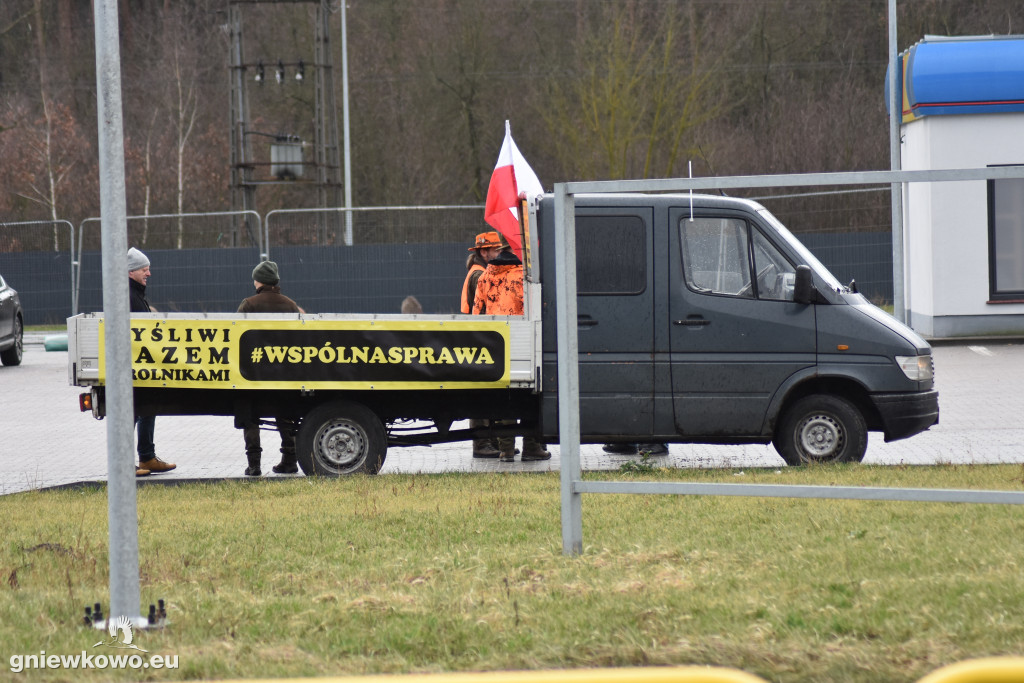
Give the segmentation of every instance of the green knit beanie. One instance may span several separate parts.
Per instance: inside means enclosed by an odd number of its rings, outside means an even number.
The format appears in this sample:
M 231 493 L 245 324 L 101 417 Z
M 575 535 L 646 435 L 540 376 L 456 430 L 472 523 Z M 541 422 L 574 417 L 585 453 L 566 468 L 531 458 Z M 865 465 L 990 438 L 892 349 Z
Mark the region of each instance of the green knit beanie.
M 273 286 L 278 284 L 280 280 L 278 268 L 277 264 L 272 261 L 264 261 L 255 267 L 252 273 L 253 280 L 262 284 Z

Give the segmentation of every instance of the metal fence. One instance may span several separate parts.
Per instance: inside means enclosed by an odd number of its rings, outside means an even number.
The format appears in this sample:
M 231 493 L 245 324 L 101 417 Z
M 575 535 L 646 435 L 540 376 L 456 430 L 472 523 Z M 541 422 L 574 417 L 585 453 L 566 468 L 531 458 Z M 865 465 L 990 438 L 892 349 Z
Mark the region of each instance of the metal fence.
M 1024 169 L 1017 167 L 989 167 L 985 168 L 923 171 L 880 171 L 675 179 L 562 183 L 555 185 L 555 226 L 557 315 L 556 325 L 560 366 L 558 381 L 559 437 L 562 461 L 560 470 L 563 553 L 569 555 L 582 553 L 582 524 L 581 497 L 583 493 L 700 495 L 731 495 L 742 496 L 1013 504 L 1024 505 L 1024 492 L 866 488 L 710 484 L 696 485 L 674 482 L 587 482 L 582 479 L 579 457 L 580 436 L 578 358 L 576 308 L 575 228 L 574 195 L 594 193 L 733 191 L 738 189 L 840 186 L 875 186 L 888 183 L 899 193 L 902 183 L 977 180 L 1024 177 Z M 902 274 L 902 263 L 897 256 L 894 260 Z
M 279 265 L 288 294 L 310 312 L 397 313 L 405 296 L 414 295 L 427 313 L 458 313 L 458 295 L 465 277 L 465 261 L 476 234 L 488 228 L 483 220 L 483 206 L 423 206 L 419 207 L 371 207 L 346 210 L 321 209 L 270 211 L 266 217 L 266 239 L 272 259 Z
M 152 261 L 152 274 L 147 296 L 153 306 L 161 311 L 227 312 L 236 310 L 242 290 L 254 267 L 264 252 L 262 219 L 255 211 L 239 211 L 156 215 L 127 217 L 128 244 L 142 250 Z M 73 312 L 102 310 L 101 218 L 87 218 L 80 224 L 78 234 L 78 264 L 75 275 L 76 307 Z M 26 309 L 26 324 L 30 314 Z
M 76 308 L 74 281 L 75 262 L 74 239 L 74 226 L 67 220 L 0 223 L 0 274 L 19 293 L 27 324 L 63 324 L 68 314 Z
M 254 212 L 215 212 L 127 217 L 128 243 L 144 251 L 151 258 L 153 272 L 147 294 L 152 304 L 161 311 L 233 312 L 242 298 L 252 294 L 251 269 L 262 257 L 269 256 L 279 264 L 284 291 L 310 312 L 397 313 L 405 296 L 415 295 L 427 313 L 456 313 L 468 248 L 477 233 L 490 229 L 483 220 L 483 205 L 464 206 L 374 207 L 327 209 L 275 210 L 262 217 Z M 102 310 L 100 218 L 88 218 L 76 230 L 70 222 L 0 223 L 0 272 L 22 296 L 27 325 L 60 324 L 74 312 Z M 857 196 L 839 192 L 754 197 L 775 213 L 841 281 L 856 280 L 861 291 L 879 304 L 892 301 L 892 246 L 885 206 L 887 194 L 875 191 Z

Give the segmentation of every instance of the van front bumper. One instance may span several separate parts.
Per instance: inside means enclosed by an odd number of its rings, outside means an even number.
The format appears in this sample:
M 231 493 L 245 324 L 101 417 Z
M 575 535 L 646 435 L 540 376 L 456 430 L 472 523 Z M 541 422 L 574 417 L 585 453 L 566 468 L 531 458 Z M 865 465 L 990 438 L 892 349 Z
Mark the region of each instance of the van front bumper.
M 871 398 L 881 419 L 884 435 L 884 440 L 888 442 L 909 437 L 919 433 L 938 423 L 939 417 L 938 392 L 933 390 L 924 392 L 889 394 L 872 394 Z

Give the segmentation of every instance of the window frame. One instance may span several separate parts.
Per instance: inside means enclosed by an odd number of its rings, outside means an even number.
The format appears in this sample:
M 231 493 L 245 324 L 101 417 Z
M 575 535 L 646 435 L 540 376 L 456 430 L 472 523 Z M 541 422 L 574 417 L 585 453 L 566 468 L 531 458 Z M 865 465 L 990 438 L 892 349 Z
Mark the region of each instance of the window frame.
M 1021 194 L 1024 198 L 1024 179 L 988 179 L 987 184 L 987 223 L 989 279 L 989 299 L 987 303 L 997 304 L 1002 303 L 1019 303 L 1024 302 L 1024 288 L 1011 290 L 1000 290 L 998 283 L 998 258 L 999 246 L 997 242 L 997 223 L 996 200 L 997 183 L 1005 185 L 1011 183 L 1020 184 Z M 1021 263 L 1020 267 L 1024 271 L 1024 247 L 1016 255 Z M 997 167 L 1017 166 L 1021 164 L 1002 164 Z M 1020 225 L 1024 230 L 1024 219 Z

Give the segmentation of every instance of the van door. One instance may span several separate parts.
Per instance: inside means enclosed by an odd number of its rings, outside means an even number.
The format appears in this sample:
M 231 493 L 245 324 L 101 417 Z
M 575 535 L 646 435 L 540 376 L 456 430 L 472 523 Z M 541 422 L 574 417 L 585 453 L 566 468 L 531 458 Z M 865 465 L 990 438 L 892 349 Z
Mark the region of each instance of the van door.
M 653 210 L 649 207 L 606 206 L 602 207 L 576 207 L 577 298 L 580 422 L 581 434 L 593 437 L 621 435 L 650 435 L 653 429 L 655 308 L 653 224 Z M 545 429 L 554 428 L 558 424 L 553 421 L 556 393 L 547 389 L 557 386 L 557 356 L 555 352 L 553 281 L 545 288 L 544 343 Z M 552 264 L 546 272 L 553 272 L 553 253 L 543 254 Z
M 771 231 L 752 214 L 734 210 L 696 210 L 692 221 L 689 207 L 669 209 L 670 297 L 670 358 L 675 424 L 679 433 L 688 436 L 729 437 L 760 436 L 769 402 L 781 384 L 793 374 L 816 363 L 815 306 L 792 302 L 796 265 L 770 237 Z

